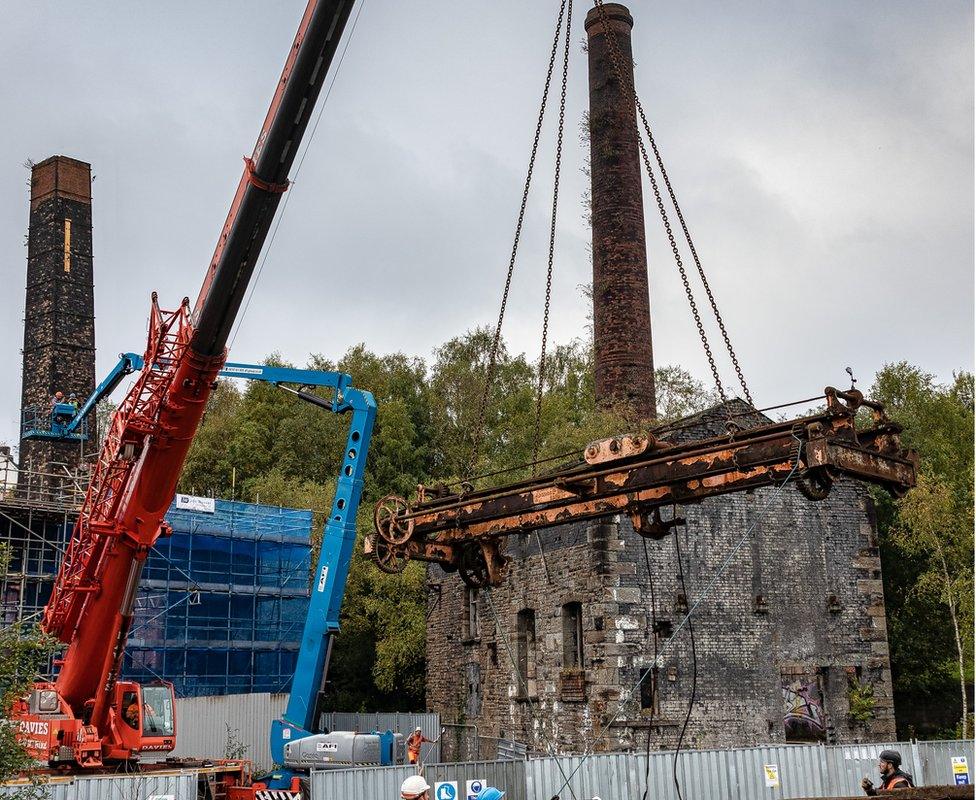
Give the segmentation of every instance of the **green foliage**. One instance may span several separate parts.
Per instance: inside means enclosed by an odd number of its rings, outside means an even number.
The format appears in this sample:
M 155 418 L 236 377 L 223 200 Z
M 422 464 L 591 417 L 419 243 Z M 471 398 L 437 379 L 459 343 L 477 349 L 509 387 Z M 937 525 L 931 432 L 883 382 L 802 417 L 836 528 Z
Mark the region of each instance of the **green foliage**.
M 336 709 L 364 709 L 415 710 L 424 706 L 426 611 L 426 584 L 423 564 L 411 564 L 401 576 L 385 575 L 362 555 L 362 537 L 371 530 L 374 501 L 389 493 L 410 497 L 419 483 L 452 482 L 468 475 L 492 338 L 490 330 L 478 329 L 448 341 L 434 352 L 430 363 L 400 354 L 376 355 L 360 345 L 349 350 L 336 364 L 321 356 L 312 356 L 308 368 L 349 372 L 356 386 L 373 392 L 379 408 L 367 463 L 357 541 L 342 611 L 342 633 L 335 644 L 330 673 Z M 334 491 L 335 479 L 344 449 L 347 423 L 270 386 L 253 382 L 240 388 L 221 382 L 190 452 L 181 480 L 182 491 L 314 509 L 316 513 L 314 559 Z M 544 471 L 576 458 L 587 441 L 631 428 L 622 414 L 594 407 L 592 352 L 587 344 L 576 341 L 556 347 L 547 358 L 545 387 L 536 434 L 537 369 L 521 355 L 512 357 L 502 345 L 485 411 L 477 473 L 504 472 L 488 480 L 504 482 L 528 476 L 536 449 Z M 657 372 L 665 414 L 679 415 L 700 409 L 708 399 L 698 383 L 681 369 L 665 367 Z
M 849 711 L 848 716 L 853 723 L 865 724 L 874 718 L 875 705 L 874 689 L 872 684 L 866 684 L 854 679 L 850 679 L 848 689 Z
M 2 723 L 3 719 L 9 716 L 15 701 L 26 695 L 36 677 L 56 648 L 56 642 L 50 637 L 40 632 L 35 625 L 19 622 L 0 628 L 0 718 L 0 783 L 11 779 L 24 772 L 34 764 L 17 740 L 15 726 Z M 41 796 L 37 785 L 26 785 L 11 796 L 24 800 Z M 8 557 L 5 545 L 0 544 L 0 575 L 6 575 Z
M 225 722 L 226 736 L 223 758 L 228 759 L 242 759 L 246 756 L 249 746 L 242 740 L 239 728 L 231 728 L 230 724 Z
M 897 717 L 904 722 L 913 719 L 920 709 L 938 707 L 963 715 L 965 685 L 973 681 L 973 374 L 961 373 L 948 385 L 937 385 L 933 376 L 904 362 L 886 366 L 878 375 L 871 396 L 883 402 L 892 418 L 904 426 L 903 442 L 920 453 L 919 485 L 897 503 L 882 492 L 876 492 Z M 937 734 L 939 723 L 919 719 L 919 734 Z M 952 716 L 942 726 L 951 730 Z

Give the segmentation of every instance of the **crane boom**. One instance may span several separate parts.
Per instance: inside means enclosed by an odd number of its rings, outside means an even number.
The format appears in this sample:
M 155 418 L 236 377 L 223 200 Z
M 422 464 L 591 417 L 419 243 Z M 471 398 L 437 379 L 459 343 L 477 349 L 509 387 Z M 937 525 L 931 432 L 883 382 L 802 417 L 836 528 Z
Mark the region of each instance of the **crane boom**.
M 48 695 L 36 701 L 37 711 L 56 707 L 61 735 L 44 760 L 68 760 L 89 767 L 137 756 L 142 743 L 121 734 L 119 698 L 115 689 L 142 569 L 149 551 L 163 531 L 163 517 L 174 495 L 181 470 L 226 353 L 225 347 L 305 131 L 355 0 L 309 0 L 251 158 L 245 158 L 245 168 L 193 310 L 186 298 L 176 311 L 161 311 L 154 293 L 143 370 L 114 416 L 45 612 L 42 627 L 68 645 L 53 687 L 43 686 Z M 173 749 L 172 737 L 151 746 L 154 750 Z

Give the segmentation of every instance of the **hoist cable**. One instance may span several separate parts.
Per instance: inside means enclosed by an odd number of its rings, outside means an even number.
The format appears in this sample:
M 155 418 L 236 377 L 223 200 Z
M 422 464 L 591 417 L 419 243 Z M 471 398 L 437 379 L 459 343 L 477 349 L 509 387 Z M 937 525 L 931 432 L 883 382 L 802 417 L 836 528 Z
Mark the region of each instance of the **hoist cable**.
M 473 431 L 471 456 L 466 471 L 466 476 L 472 474 L 477 467 L 490 392 L 494 380 L 503 322 L 515 266 L 541 133 L 566 9 L 567 0 L 562 0 L 548 65 L 545 83 L 534 135 L 516 226 L 513 245 L 511 253 L 492 345 L 486 368 L 481 401 L 479 407 L 477 421 Z
M 792 469 L 782 482 L 778 484 L 758 513 L 756 518 L 722 562 L 703 590 L 699 594 L 682 619 L 661 647 L 662 654 L 668 651 L 678 635 L 704 600 L 713 590 L 745 543 L 749 541 L 775 500 L 779 497 L 785 487 L 793 478 L 800 466 L 803 442 L 794 435 L 797 444 L 797 448 Z M 594 753 L 592 745 L 604 738 L 648 676 L 646 672 L 622 697 L 618 703 L 615 712 L 599 731 L 589 750 L 582 755 L 579 762 L 556 793 L 558 795 L 562 788 L 567 787 L 572 779 Z
M 653 574 L 650 558 L 647 537 L 641 537 L 649 585 L 650 615 L 650 632 L 653 645 L 653 657 L 651 678 L 653 691 L 652 704 L 657 704 L 658 700 L 657 694 L 658 690 L 658 661 L 659 657 L 657 635 L 656 605 Z M 650 755 L 651 743 L 651 725 L 648 724 L 646 741 L 645 764 L 645 788 L 641 800 L 647 800 L 649 792 Z M 651 714 L 655 713 L 653 706 Z
M 672 769 L 672 776 L 678 799 L 683 800 L 678 774 L 678 760 L 697 697 L 698 669 L 698 659 L 694 631 L 689 612 L 688 629 L 690 641 L 692 661 L 692 683 L 687 712 L 682 725 L 674 754 Z M 688 595 L 685 580 L 680 543 L 680 532 L 675 528 L 674 537 L 678 573 L 682 592 L 687 601 Z
M 545 725 L 535 726 L 535 708 L 528 690 L 527 677 L 522 675 L 512 651 L 508 637 L 502 627 L 493 603 L 491 588 L 486 586 L 484 592 L 495 623 L 496 633 L 500 633 L 507 654 L 514 670 L 519 686 L 524 693 L 530 712 L 530 718 L 532 731 L 538 729 L 545 740 L 551 756 L 558 756 L 558 750 L 546 732 Z M 578 800 L 574 790 L 568 783 L 572 775 L 567 777 L 559 758 L 554 758 L 557 768 L 565 781 L 564 785 L 568 788 L 574 799 Z
M 550 229 L 547 272 L 537 390 L 536 396 L 535 425 L 532 459 L 537 462 L 541 445 L 542 411 L 543 394 L 545 386 L 547 343 L 550 308 L 555 245 L 559 188 L 564 131 L 572 16 L 572 0 L 568 1 L 567 10 L 558 123 Z M 535 475 L 534 465 L 531 473 Z

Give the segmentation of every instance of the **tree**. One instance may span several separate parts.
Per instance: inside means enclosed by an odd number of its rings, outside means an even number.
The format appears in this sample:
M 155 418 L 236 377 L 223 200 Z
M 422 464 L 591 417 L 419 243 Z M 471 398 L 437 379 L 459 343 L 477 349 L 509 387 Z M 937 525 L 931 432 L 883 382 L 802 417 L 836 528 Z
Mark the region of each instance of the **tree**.
M 873 492 L 877 506 L 895 694 L 900 723 L 914 718 L 932 734 L 939 733 L 937 724 L 925 720 L 921 710 L 955 706 L 968 729 L 966 686 L 972 683 L 973 673 L 973 374 L 960 372 L 949 385 L 939 385 L 932 375 L 904 362 L 884 366 L 877 376 L 871 395 L 885 404 L 889 414 L 904 427 L 903 442 L 918 451 L 920 459 L 919 485 L 897 503 L 882 492 Z M 951 703 L 962 695 L 962 704 Z
M 948 609 L 956 650 L 962 710 L 962 738 L 968 738 L 967 674 L 971 665 L 972 638 L 973 576 L 969 566 L 973 561 L 973 525 L 971 510 L 959 509 L 948 482 L 931 472 L 924 471 L 919 475 L 918 484 L 899 504 L 899 521 L 892 531 L 892 539 L 907 553 L 922 557 L 926 566 L 919 574 L 913 591 L 944 603 Z
M 362 538 L 372 530 L 372 505 L 388 493 L 410 498 L 419 483 L 455 483 L 473 473 L 495 473 L 482 481 L 508 482 L 577 458 L 587 442 L 628 429 L 625 415 L 595 406 L 592 347 L 579 339 L 553 348 L 547 359 L 543 397 L 537 422 L 537 368 L 522 355 L 510 355 L 503 341 L 497 354 L 495 376 L 482 414 L 485 375 L 494 334 L 483 327 L 451 339 L 435 351 L 430 363 L 398 353 L 380 356 L 359 345 L 350 349 L 337 363 L 318 355 L 309 359 L 309 369 L 347 371 L 356 385 L 374 393 L 378 409 L 367 465 L 355 547 L 341 615 L 342 634 L 335 643 L 330 673 L 335 707 L 343 709 L 415 710 L 424 703 L 426 632 L 426 573 L 423 564 L 411 563 L 401 575 L 384 575 L 363 555 Z M 313 556 L 314 564 L 345 445 L 346 422 L 264 384 L 250 383 L 241 390 L 223 381 L 211 400 L 180 481 L 183 490 L 314 509 Z M 667 367 L 656 373 L 668 415 L 674 416 L 702 409 L 708 400 L 700 384 L 679 368 Z M 478 463 L 471 463 L 478 419 L 482 421 Z M 274 354 L 266 363 L 281 363 Z
M 0 712 L 4 718 L 9 718 L 14 702 L 27 694 L 35 680 L 56 648 L 55 640 L 43 633 L 33 624 L 22 622 L 0 627 Z M 30 770 L 36 764 L 17 739 L 18 727 L 0 722 L 0 784 Z M 16 791 L 10 796 L 23 800 L 41 796 L 35 784 Z M 5 545 L 0 544 L 0 575 L 5 575 L 9 561 L 9 553 Z

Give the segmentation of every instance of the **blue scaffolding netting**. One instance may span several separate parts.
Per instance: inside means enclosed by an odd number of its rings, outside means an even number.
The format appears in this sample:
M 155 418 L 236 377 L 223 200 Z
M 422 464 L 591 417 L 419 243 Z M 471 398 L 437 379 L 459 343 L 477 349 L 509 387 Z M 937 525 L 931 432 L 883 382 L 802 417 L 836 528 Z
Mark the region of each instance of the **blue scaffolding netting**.
M 173 681 L 179 697 L 262 691 L 286 691 L 290 686 L 308 603 L 312 512 L 259 504 L 201 499 L 191 508 L 179 507 L 179 497 L 165 517 L 174 530 L 172 536 L 161 538 L 146 562 L 123 667 L 123 676 L 143 681 L 161 678 Z M 29 524 L 0 516 L 0 539 L 8 544 L 10 560 L 2 587 L 2 621 L 38 619 L 47 601 L 73 519 L 42 513 L 33 515 Z

